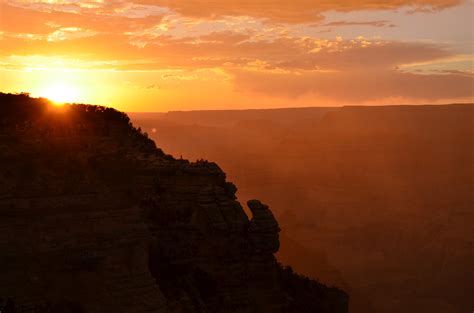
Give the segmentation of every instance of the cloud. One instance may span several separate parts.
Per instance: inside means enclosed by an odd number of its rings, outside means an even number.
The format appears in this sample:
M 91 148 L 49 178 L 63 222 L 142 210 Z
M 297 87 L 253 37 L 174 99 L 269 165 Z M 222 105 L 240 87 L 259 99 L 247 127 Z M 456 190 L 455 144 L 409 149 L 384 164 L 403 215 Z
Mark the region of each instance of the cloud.
M 339 71 L 370 70 L 377 69 L 392 70 L 408 64 L 422 63 L 452 57 L 454 53 L 444 46 L 431 43 L 396 42 L 368 39 L 363 37 L 347 40 L 337 38 L 333 40 L 304 37 L 292 37 L 285 35 L 267 38 L 261 34 L 227 32 L 216 32 L 197 37 L 174 38 L 167 36 L 151 36 L 147 34 L 139 36 L 120 34 L 98 34 L 87 36 L 82 32 L 68 30 L 69 32 L 61 31 L 60 36 L 70 36 L 63 40 L 33 40 L 14 37 L 6 38 L 8 45 L 4 45 L 0 55 L 34 55 L 39 53 L 44 56 L 55 56 L 93 62 L 102 61 L 121 61 L 112 64 L 123 66 L 128 59 L 130 69 L 138 69 L 142 70 L 166 67 L 183 67 L 198 68 L 221 67 L 226 68 L 246 66 L 251 63 L 265 64 L 266 68 L 287 71 L 310 70 Z
M 205 18 L 212 18 L 226 16 L 250 16 L 267 19 L 280 22 L 295 23 L 311 22 L 322 18 L 321 13 L 333 10 L 340 11 L 373 10 L 387 10 L 397 9 L 405 6 L 410 7 L 414 10 L 439 10 L 454 6 L 462 3 L 462 0 L 334 0 L 330 1 L 324 0 L 265 0 L 261 1 L 249 0 L 225 0 L 208 2 L 208 0 L 137 0 L 136 3 L 158 5 L 168 7 L 184 15 Z
M 389 21 L 383 20 L 379 20 L 381 21 L 336 21 L 328 23 L 326 23 L 318 25 L 313 25 L 316 26 L 331 26 L 335 27 L 348 26 L 363 26 L 384 27 L 396 27 L 396 25 L 395 25 Z
M 247 66 L 235 67 L 229 70 L 233 77 L 236 90 L 243 92 L 251 92 L 279 98 L 297 99 L 303 96 L 310 96 L 316 99 L 323 99 L 341 103 L 361 103 L 381 101 L 394 98 L 418 101 L 438 101 L 442 99 L 474 99 L 474 75 L 464 71 L 437 70 L 413 72 L 404 71 L 398 68 L 410 68 L 410 64 L 422 63 L 428 66 L 453 57 L 452 53 L 445 47 L 436 44 L 370 41 L 361 38 L 360 40 L 311 42 L 301 43 L 307 49 L 293 50 L 294 54 L 286 56 L 278 60 L 263 57 L 259 62 L 247 63 Z M 316 52 L 312 53 L 312 46 L 317 46 Z M 293 45 L 287 44 L 288 50 Z
M 103 15 L 115 15 L 119 14 L 131 16 L 135 15 L 143 16 L 150 12 L 162 12 L 164 7 L 186 16 L 209 19 L 219 18 L 225 16 L 247 16 L 280 22 L 293 23 L 301 23 L 312 22 L 323 19 L 322 13 L 329 11 L 385 10 L 392 10 L 407 6 L 412 11 L 435 11 L 440 10 L 461 4 L 464 0 L 334 0 L 330 1 L 324 0 L 221 0 L 214 1 L 202 0 L 145 0 L 123 1 L 116 0 L 104 1 L 65 1 L 39 0 L 35 1 L 21 0 L 7 1 L 13 5 L 45 10 L 52 10 L 77 13 L 97 13 Z
M 166 88 L 190 81 L 224 81 L 242 92 L 252 92 L 275 98 L 282 97 L 294 99 L 304 95 L 312 95 L 342 102 L 362 102 L 397 97 L 409 99 L 448 99 L 472 97 L 473 76 L 467 71 L 465 62 L 455 66 L 443 61 L 457 56 L 448 46 L 426 41 L 409 42 L 360 37 L 345 40 L 339 37 L 334 39 L 318 38 L 314 28 L 295 24 L 319 21 L 327 10 L 351 11 L 358 10 L 394 9 L 405 6 L 439 10 L 461 3 L 456 0 L 437 1 L 423 0 L 353 1 L 345 0 L 327 1 L 323 0 L 263 1 L 213 1 L 198 0 L 148 1 L 47 1 L 0 1 L 0 67 L 11 70 L 51 68 L 67 68 L 88 71 L 131 71 L 152 73 L 146 83 L 140 84 L 147 90 Z M 387 28 L 393 25 L 385 19 L 362 21 L 356 19 L 338 20 L 328 23 L 320 22 L 317 26 L 334 27 L 369 26 Z M 278 22 L 297 23 L 291 25 Z
M 280 97 L 296 98 L 310 94 L 316 98 L 329 99 L 334 102 L 345 103 L 383 102 L 387 99 L 394 98 L 415 100 L 436 101 L 442 99 L 469 99 L 474 100 L 474 96 L 472 87 L 474 83 L 474 77 L 470 76 L 457 74 L 419 75 L 411 73 L 404 73 L 393 70 L 383 71 L 373 71 L 335 72 L 331 73 L 325 72 L 311 71 L 295 74 L 286 74 L 252 71 L 242 71 L 238 70 L 234 72 L 235 85 L 238 90 L 243 92 L 247 91 Z
M 34 6 L 20 7 L 14 6 L 4 2 L 0 2 L 0 30 L 11 33 L 45 34 L 53 32 L 61 28 L 79 28 L 99 32 L 111 32 L 118 33 L 142 30 L 153 26 L 160 22 L 165 13 L 135 17 L 123 16 L 119 14 L 100 14 L 96 11 L 79 13 L 51 9 L 45 10 Z

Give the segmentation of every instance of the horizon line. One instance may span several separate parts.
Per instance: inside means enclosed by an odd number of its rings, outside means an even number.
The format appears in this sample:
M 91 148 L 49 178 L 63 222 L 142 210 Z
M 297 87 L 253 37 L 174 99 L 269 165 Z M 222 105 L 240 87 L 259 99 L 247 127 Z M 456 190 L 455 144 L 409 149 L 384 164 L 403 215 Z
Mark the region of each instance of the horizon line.
M 267 111 L 274 110 L 272 111 L 283 110 L 293 110 L 316 109 L 331 109 L 354 108 L 368 108 L 411 107 L 425 107 L 430 106 L 434 107 L 441 106 L 469 105 L 474 105 L 474 102 L 455 102 L 451 103 L 429 104 L 430 103 L 422 104 L 400 104 L 378 105 L 373 105 L 367 104 L 363 105 L 359 104 L 352 104 L 337 106 L 315 106 L 293 107 L 282 107 L 262 108 L 228 109 L 203 109 L 181 110 L 159 111 L 123 111 L 131 114 L 159 114 L 178 113 L 201 112 L 233 112 L 256 111 Z

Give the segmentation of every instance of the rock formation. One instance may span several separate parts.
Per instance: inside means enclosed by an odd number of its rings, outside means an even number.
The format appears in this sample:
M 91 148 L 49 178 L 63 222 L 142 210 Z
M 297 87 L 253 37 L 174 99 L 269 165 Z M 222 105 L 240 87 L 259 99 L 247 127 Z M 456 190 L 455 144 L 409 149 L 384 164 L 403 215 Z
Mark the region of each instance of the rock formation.
M 250 233 L 250 237 L 256 252 L 273 253 L 277 253 L 280 245 L 278 234 L 280 230 L 278 223 L 274 217 L 268 206 L 263 204 L 257 200 L 250 200 L 247 204 L 252 213 L 253 217 L 250 223 L 249 231 Z
M 44 100 L 32 99 L 25 95 L 0 95 L 0 312 L 69 312 L 73 313 L 126 312 L 237 312 L 241 313 L 312 312 L 338 313 L 347 312 L 348 297 L 345 293 L 298 276 L 289 269 L 280 267 L 273 255 L 279 248 L 278 225 L 269 208 L 258 201 L 249 201 L 248 206 L 254 215 L 250 221 L 235 196 L 236 186 L 226 181 L 225 175 L 216 164 L 205 161 L 191 163 L 185 160 L 177 160 L 157 149 L 152 141 L 131 125 L 127 116 L 114 110 L 94 106 L 76 105 L 54 108 Z

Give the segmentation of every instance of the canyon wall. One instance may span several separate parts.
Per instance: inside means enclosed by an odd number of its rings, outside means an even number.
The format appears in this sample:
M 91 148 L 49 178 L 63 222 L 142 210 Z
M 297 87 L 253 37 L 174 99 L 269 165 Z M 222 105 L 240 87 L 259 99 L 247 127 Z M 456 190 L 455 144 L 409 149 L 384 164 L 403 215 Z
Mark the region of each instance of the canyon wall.
M 25 95 L 0 95 L 0 264 L 0 312 L 72 312 L 76 313 L 129 312 L 316 312 L 339 313 L 347 312 L 348 296 L 343 292 L 295 274 L 291 268 L 280 266 L 273 255 L 279 248 L 279 226 L 268 206 L 254 199 L 247 204 L 253 215 L 250 220 L 236 198 L 236 186 L 226 181 L 226 175 L 216 164 L 202 160 L 194 163 L 175 159 L 156 148 L 154 143 L 131 125 L 127 116 L 111 109 L 80 105 L 53 107 L 44 100 L 32 99 Z

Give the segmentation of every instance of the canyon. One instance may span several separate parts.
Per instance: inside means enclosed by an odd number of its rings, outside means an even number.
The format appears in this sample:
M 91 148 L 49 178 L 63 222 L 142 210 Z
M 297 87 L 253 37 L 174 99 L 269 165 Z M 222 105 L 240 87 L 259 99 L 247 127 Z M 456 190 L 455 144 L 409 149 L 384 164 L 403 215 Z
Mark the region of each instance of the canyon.
M 474 104 L 454 104 L 450 105 L 360 106 L 228 111 L 200 111 L 157 113 L 130 113 L 132 120 L 145 131 L 164 149 L 177 157 L 193 160 L 202 158 L 215 160 L 239 187 L 237 198 L 243 201 L 259 196 L 270 205 L 281 226 L 281 247 L 276 257 L 283 263 L 292 265 L 297 271 L 348 291 L 351 297 L 349 312 L 375 313 L 418 312 L 454 313 L 471 311 L 474 305 L 472 301 L 474 252 L 474 130 Z

